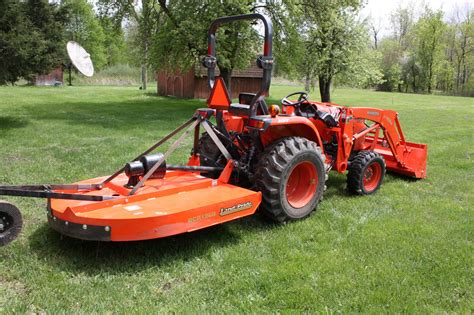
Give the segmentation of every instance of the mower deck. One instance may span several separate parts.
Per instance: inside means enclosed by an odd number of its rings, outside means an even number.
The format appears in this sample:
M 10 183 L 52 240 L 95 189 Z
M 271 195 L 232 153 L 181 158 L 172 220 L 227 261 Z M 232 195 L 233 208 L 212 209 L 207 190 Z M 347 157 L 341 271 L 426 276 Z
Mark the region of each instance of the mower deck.
M 116 196 L 116 199 L 98 202 L 88 201 L 51 199 L 48 214 L 50 225 L 56 230 L 63 234 L 76 238 L 88 240 L 115 241 L 129 241 L 159 238 L 196 230 L 225 222 L 253 214 L 261 201 L 261 193 L 207 178 L 195 173 L 176 171 L 168 171 L 164 179 L 151 179 L 132 196 L 128 196 L 129 190 L 123 187 L 129 179 L 123 173 L 99 191 L 90 191 L 83 194 Z M 101 183 L 106 177 L 83 181 L 79 184 Z

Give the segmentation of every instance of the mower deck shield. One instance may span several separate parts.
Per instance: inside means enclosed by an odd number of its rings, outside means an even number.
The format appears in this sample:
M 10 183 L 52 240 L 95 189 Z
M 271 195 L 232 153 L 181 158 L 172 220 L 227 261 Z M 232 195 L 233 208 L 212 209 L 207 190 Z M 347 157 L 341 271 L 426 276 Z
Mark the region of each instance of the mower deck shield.
M 85 192 L 85 194 L 116 196 L 116 199 L 99 202 L 51 199 L 49 204 L 50 212 L 50 223 L 53 228 L 63 234 L 81 239 L 92 240 L 129 241 L 159 238 L 196 230 L 225 222 L 253 214 L 261 202 L 261 193 L 250 190 L 204 177 L 199 174 L 179 171 L 168 171 L 164 179 L 150 179 L 135 195 L 129 196 L 129 190 L 123 187 L 128 182 L 128 177 L 122 174 L 111 182 L 107 183 L 103 189 L 96 191 Z M 101 183 L 106 177 L 83 181 L 79 183 Z

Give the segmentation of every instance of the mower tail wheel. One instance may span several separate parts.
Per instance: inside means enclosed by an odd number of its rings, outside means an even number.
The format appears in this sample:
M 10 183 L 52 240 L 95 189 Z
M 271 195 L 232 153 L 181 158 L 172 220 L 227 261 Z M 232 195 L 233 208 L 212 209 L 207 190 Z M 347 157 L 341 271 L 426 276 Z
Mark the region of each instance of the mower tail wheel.
M 262 193 L 262 202 L 260 208 L 263 214 L 278 222 L 282 222 L 305 218 L 316 208 L 319 201 L 321 200 L 325 185 L 325 173 L 324 158 L 319 147 L 313 142 L 301 137 L 290 137 L 282 139 L 266 148 L 260 159 L 256 169 L 256 186 Z
M 380 187 L 385 175 L 386 168 L 384 158 L 379 154 L 372 151 L 359 151 L 353 158 L 349 164 L 347 178 L 347 188 L 350 193 L 361 195 L 367 195 L 375 193 Z
M 21 214 L 18 208 L 12 204 L 5 201 L 0 201 L 0 246 L 4 246 L 15 240 L 21 231 L 23 223 Z

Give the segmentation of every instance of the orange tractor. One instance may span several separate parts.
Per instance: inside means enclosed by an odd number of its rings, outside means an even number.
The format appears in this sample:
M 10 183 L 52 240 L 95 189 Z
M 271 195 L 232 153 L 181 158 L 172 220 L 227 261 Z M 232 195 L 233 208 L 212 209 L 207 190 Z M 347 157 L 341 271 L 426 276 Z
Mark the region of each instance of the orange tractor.
M 211 90 L 207 108 L 197 110 L 189 120 L 110 176 L 86 180 L 70 185 L 0 186 L 0 195 L 47 198 L 48 221 L 52 228 L 65 235 L 79 239 L 105 241 L 127 241 L 151 239 L 189 232 L 254 214 L 257 210 L 278 222 L 302 219 L 315 210 L 323 194 L 328 173 L 332 170 L 347 174 L 347 188 L 349 192 L 361 195 L 372 194 L 378 190 L 384 178 L 386 170 L 416 178 L 426 178 L 427 145 L 406 142 L 396 111 L 371 108 L 357 108 L 309 101 L 306 92 L 293 93 L 282 99 L 281 108 L 276 105 L 267 106 L 264 96 L 269 90 L 273 63 L 272 52 L 272 22 L 260 13 L 219 18 L 212 23 L 208 36 L 208 54 L 203 60 L 203 65 L 208 68 L 208 77 Z M 263 70 L 262 88 L 256 94 L 244 93 L 240 94 L 238 103 L 232 104 L 223 80 L 215 77 L 216 59 L 216 31 L 220 25 L 243 19 L 258 19 L 263 22 L 265 33 L 264 52 L 256 61 Z M 11 203 L 0 202 L 0 245 L 6 245 L 18 236 L 22 226 L 21 212 Z M 191 132 L 195 132 L 193 148 L 187 165 L 170 165 L 165 161 Z M 151 153 L 164 143 L 180 133 L 165 153 Z

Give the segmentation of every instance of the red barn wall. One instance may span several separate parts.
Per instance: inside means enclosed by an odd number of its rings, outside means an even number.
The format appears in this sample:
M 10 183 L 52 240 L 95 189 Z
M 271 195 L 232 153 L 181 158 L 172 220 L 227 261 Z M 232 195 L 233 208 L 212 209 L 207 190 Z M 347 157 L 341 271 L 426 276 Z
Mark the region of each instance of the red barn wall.
M 256 93 L 260 89 L 262 82 L 262 78 L 235 77 L 233 77 L 231 83 L 232 98 L 238 98 L 238 94 L 245 92 L 252 93 Z M 208 85 L 207 77 L 195 77 L 196 82 L 195 87 L 194 98 L 208 99 L 210 92 Z
M 173 96 L 181 98 L 193 98 L 194 96 L 195 83 L 193 70 L 190 70 L 184 73 L 177 71 L 175 73 L 171 73 L 166 71 L 159 71 L 157 75 L 157 87 L 158 95 L 163 96 Z
M 208 87 L 207 76 L 207 69 L 198 63 L 195 67 L 183 73 L 179 71 L 161 71 L 157 72 L 157 87 L 158 95 L 165 96 L 173 96 L 183 98 L 193 98 L 208 99 L 210 91 Z M 239 93 L 245 92 L 254 93 L 260 89 L 262 82 L 263 70 L 257 67 L 256 63 L 253 63 L 245 69 L 233 71 L 231 91 L 232 89 L 232 98 L 238 98 Z M 216 67 L 216 76 L 219 76 L 219 69 Z

